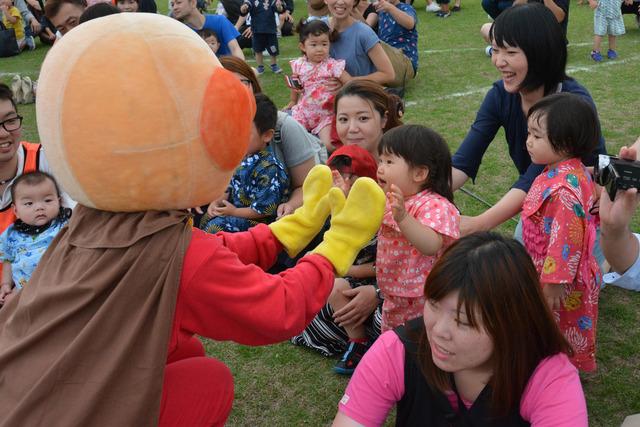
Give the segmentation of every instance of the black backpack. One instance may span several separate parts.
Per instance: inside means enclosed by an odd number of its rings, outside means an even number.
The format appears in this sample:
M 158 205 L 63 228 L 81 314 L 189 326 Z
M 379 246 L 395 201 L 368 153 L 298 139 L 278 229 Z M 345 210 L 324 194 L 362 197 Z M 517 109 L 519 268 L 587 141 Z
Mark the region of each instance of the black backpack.
M 0 20 L 0 57 L 8 57 L 18 55 L 20 51 L 17 41 L 14 29 L 7 29 Z

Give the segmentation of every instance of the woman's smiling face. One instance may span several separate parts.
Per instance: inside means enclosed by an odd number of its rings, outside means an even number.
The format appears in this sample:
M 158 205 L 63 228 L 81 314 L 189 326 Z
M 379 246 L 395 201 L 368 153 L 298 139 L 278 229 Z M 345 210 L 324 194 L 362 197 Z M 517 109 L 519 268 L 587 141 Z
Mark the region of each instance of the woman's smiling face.
M 355 4 L 355 0 L 325 0 L 325 3 L 328 7 L 330 13 L 332 17 L 339 20 L 344 19 L 350 16 L 350 14 L 353 9 Z
M 518 93 L 528 73 L 528 62 L 524 51 L 518 47 L 509 46 L 506 42 L 503 47 L 498 46 L 494 41 L 492 44 L 492 61 L 494 65 L 501 74 L 505 90 L 510 93 Z
M 378 144 L 383 135 L 383 130 L 386 123 L 386 117 L 382 117 L 380 113 L 376 110 L 371 102 L 358 96 L 348 95 L 340 98 L 337 104 L 336 113 L 336 129 L 341 142 L 346 145 L 358 145 L 371 153 L 377 159 L 378 156 L 377 151 Z

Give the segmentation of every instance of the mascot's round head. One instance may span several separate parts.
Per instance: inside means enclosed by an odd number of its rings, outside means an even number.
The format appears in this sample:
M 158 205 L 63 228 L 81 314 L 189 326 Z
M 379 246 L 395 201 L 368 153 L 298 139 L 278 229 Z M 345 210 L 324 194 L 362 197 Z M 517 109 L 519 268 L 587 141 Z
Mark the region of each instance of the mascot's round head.
M 83 205 L 112 212 L 181 209 L 207 204 L 223 193 L 236 166 L 245 154 L 255 109 L 252 93 L 229 72 L 224 70 L 205 42 L 185 25 L 165 16 L 141 13 L 121 13 L 86 22 L 72 30 L 51 49 L 42 65 L 36 106 L 39 134 L 54 173 L 70 196 Z

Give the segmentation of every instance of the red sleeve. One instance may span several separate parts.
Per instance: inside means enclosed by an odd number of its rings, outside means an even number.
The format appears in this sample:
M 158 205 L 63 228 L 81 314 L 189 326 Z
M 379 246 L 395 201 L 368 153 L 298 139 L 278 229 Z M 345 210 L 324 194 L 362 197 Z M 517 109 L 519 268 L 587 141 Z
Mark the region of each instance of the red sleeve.
M 300 260 L 296 266 L 277 275 L 267 274 L 260 266 L 271 265 L 281 247 L 268 228 L 258 226 L 244 233 L 209 235 L 195 231 L 185 257 L 173 329 L 178 328 L 184 333 L 196 334 L 218 340 L 229 340 L 248 345 L 263 345 L 283 341 L 301 332 L 325 303 L 332 288 L 334 277 L 333 267 L 323 256 L 309 255 Z

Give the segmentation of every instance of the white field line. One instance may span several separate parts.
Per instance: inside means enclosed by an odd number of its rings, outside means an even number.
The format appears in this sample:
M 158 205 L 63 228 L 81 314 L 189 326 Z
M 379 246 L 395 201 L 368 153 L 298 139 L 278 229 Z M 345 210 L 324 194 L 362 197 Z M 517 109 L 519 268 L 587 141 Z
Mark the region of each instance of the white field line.
M 459 48 L 437 49 L 428 49 L 420 51 L 420 53 L 425 54 L 445 54 L 459 52 L 482 52 L 484 48 L 480 47 L 467 47 L 463 48 Z M 591 46 L 593 42 L 585 42 L 581 43 L 570 43 L 568 46 L 569 48 L 574 47 L 580 47 Z M 283 60 L 288 61 L 298 58 L 296 57 L 278 57 Z M 249 58 L 246 62 L 255 62 L 255 59 Z M 633 40 L 632 43 L 638 43 L 638 41 Z
M 582 72 L 593 72 L 602 67 L 609 67 L 634 62 L 640 59 L 640 55 L 636 55 L 613 61 L 606 61 L 601 63 L 582 66 L 574 66 L 566 68 L 567 74 L 572 74 Z M 491 86 L 483 86 L 460 92 L 456 92 L 428 99 L 424 99 L 417 101 L 408 101 L 405 105 L 409 107 L 421 104 L 425 102 L 439 101 L 458 98 L 487 92 Z M 444 49 L 424 50 L 423 53 L 446 53 L 464 51 L 478 51 L 478 48 L 460 48 L 456 49 Z M 591 42 L 583 43 L 570 43 L 568 47 L 590 46 Z M 18 73 L 8 73 L 0 72 L 0 78 L 8 76 L 12 77 Z M 249 58 L 248 62 L 255 62 L 255 60 Z M 640 41 L 633 40 L 632 43 L 639 43 Z M 280 58 L 283 59 L 296 59 L 294 58 Z
M 630 63 L 640 60 L 640 55 L 634 55 L 619 60 L 602 62 L 603 63 L 580 66 L 576 66 L 568 67 L 566 71 L 569 75 L 582 72 L 593 72 L 602 67 L 608 67 Z M 490 88 L 490 86 L 482 86 L 484 87 L 479 87 L 460 92 L 456 92 L 440 96 L 427 99 L 423 99 L 416 101 L 409 101 L 405 103 L 407 107 L 423 104 L 427 102 L 439 101 L 446 100 L 473 95 L 487 92 Z

